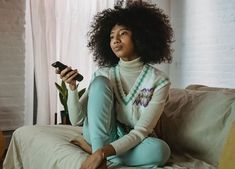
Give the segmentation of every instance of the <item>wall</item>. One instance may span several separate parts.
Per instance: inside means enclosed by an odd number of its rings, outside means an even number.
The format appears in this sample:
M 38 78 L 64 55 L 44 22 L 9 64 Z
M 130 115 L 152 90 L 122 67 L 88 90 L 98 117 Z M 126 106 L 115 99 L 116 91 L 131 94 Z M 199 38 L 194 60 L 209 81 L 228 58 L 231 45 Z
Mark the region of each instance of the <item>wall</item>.
M 175 32 L 174 55 L 174 60 L 170 68 L 170 77 L 174 87 L 184 87 L 191 83 L 203 84 L 211 86 L 226 87 L 235 87 L 235 67 L 234 69 L 235 61 L 235 1 L 231 0 L 177 0 L 171 0 L 171 16 L 173 28 Z
M 189 0 L 151 0 L 151 2 L 156 3 L 170 16 L 175 33 L 175 42 L 173 46 L 175 50 L 173 63 L 170 66 L 166 65 L 157 66 L 164 71 L 169 73 L 173 87 L 184 87 L 192 83 L 198 83 L 212 86 L 235 87 L 235 44 L 235 36 L 234 32 L 235 28 L 235 1 L 229 0 L 199 0 L 195 1 Z M 0 130 L 11 130 L 23 124 L 24 100 L 24 62 L 25 56 L 24 45 L 25 4 L 25 0 L 0 0 Z
M 24 121 L 24 73 L 25 46 L 24 41 L 24 27 L 25 21 L 24 17 L 25 13 L 25 7 L 24 0 L 0 0 L 0 130 L 12 130 L 22 125 Z

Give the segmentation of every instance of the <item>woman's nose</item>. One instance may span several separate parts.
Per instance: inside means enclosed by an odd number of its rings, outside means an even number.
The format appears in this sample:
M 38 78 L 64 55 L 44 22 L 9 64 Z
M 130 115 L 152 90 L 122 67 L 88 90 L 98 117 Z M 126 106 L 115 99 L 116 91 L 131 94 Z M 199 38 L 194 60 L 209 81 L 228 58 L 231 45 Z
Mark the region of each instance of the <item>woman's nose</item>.
M 120 43 L 120 40 L 119 39 L 115 39 L 114 42 L 114 44 Z
M 120 43 L 120 39 L 118 35 L 114 36 L 114 44 Z

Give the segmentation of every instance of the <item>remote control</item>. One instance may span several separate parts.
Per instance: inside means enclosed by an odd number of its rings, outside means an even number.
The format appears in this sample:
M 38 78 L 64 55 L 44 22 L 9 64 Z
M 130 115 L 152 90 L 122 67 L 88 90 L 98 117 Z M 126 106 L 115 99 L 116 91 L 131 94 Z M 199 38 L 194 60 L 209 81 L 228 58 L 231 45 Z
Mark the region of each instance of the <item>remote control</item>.
M 55 62 L 51 65 L 56 68 L 59 68 L 60 71 L 64 70 L 64 69 L 69 66 L 65 65 L 62 63 L 58 61 Z M 74 79 L 80 82 L 81 81 L 83 80 L 83 76 L 80 74 L 78 74 Z

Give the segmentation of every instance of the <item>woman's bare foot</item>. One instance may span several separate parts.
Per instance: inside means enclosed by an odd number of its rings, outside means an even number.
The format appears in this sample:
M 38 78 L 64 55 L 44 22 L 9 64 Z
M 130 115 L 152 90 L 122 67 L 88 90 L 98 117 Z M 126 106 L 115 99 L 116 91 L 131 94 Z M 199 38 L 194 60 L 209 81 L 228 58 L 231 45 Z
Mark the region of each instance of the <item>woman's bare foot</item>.
M 85 139 L 81 138 L 77 139 L 74 139 L 69 142 L 78 146 L 85 151 L 90 154 L 92 154 L 92 150 L 91 146 L 87 143 Z

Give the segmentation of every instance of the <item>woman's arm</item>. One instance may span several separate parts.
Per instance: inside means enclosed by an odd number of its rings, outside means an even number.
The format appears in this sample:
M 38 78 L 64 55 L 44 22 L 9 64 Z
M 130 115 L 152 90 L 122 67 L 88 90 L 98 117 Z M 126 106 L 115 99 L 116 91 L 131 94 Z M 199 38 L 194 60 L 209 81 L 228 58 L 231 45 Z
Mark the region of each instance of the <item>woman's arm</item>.
M 73 91 L 69 89 L 68 92 L 68 99 L 67 103 L 68 107 L 68 111 L 71 124 L 74 125 L 80 125 L 83 121 L 83 120 L 86 116 L 86 108 L 88 97 L 88 91 L 87 91 L 83 94 L 81 98 L 79 98 L 77 89 Z
M 115 149 L 114 149 L 112 145 L 109 144 L 109 145 L 104 146 L 103 148 L 99 149 L 89 156 L 82 164 L 81 169 L 98 169 L 96 168 L 101 169 L 105 169 L 107 168 L 106 163 L 106 157 L 113 156 L 111 155 L 116 155 Z
M 78 125 L 82 123 L 86 113 L 86 108 L 83 108 L 83 106 L 86 106 L 87 102 L 87 92 L 85 92 L 81 98 L 81 99 L 79 98 L 77 88 L 77 83 L 75 79 L 74 79 L 78 74 L 77 68 L 73 70 L 71 67 L 68 67 L 66 68 L 60 72 L 60 71 L 58 68 L 56 71 L 57 74 L 60 74 L 60 78 L 65 82 L 68 87 L 68 99 L 67 103 L 68 107 L 68 111 L 71 124 L 74 125 Z
M 168 97 L 170 85 L 170 81 L 166 81 L 164 86 L 160 88 L 156 88 L 153 93 L 152 97 L 150 101 L 146 107 L 141 107 L 142 109 L 141 115 L 139 119 L 132 130 L 121 138 L 111 143 L 116 152 L 116 154 L 121 154 L 136 146 L 150 134 L 152 133 L 163 111 Z
M 121 138 L 108 145 L 105 146 L 100 149 L 99 149 L 89 156 L 83 163 L 81 169 L 86 169 L 90 167 L 95 169 L 101 167 L 105 168 L 106 158 L 107 157 L 118 154 L 121 154 L 127 151 L 137 145 L 146 137 L 152 132 L 158 121 L 162 113 L 168 96 L 170 85 L 170 83 L 167 83 L 166 85 L 159 89 L 155 91 L 152 97 L 152 99 L 149 103 L 145 110 L 142 114 L 140 118 L 132 131 Z

